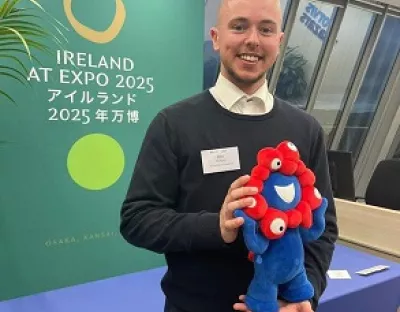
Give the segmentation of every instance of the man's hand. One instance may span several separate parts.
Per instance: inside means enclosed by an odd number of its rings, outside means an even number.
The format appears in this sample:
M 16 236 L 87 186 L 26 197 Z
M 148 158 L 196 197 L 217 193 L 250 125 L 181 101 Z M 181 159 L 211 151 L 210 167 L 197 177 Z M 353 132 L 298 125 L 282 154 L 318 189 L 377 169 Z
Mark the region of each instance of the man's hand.
M 279 301 L 279 305 L 280 307 L 279 312 L 314 312 L 312 308 L 310 301 L 306 301 L 298 303 L 290 303 L 282 301 Z M 238 298 L 243 302 L 239 303 L 235 303 L 233 307 L 235 311 L 250 312 L 252 311 L 248 310 L 244 302 L 245 298 L 244 294 Z
M 309 301 L 305 301 L 298 303 L 289 303 L 280 301 L 280 308 L 279 312 L 314 312 L 312 308 L 311 304 Z
M 246 175 L 240 177 L 232 183 L 228 191 L 221 209 L 220 214 L 220 225 L 221 233 L 223 240 L 227 243 L 231 243 L 236 240 L 238 234 L 238 230 L 243 224 L 245 220 L 241 217 L 235 218 L 234 214 L 233 214 L 235 210 L 250 206 L 254 203 L 254 199 L 246 196 L 254 195 L 258 193 L 258 189 L 255 187 L 247 187 L 243 186 L 250 180 L 250 176 Z
M 243 295 L 239 296 L 239 300 L 243 302 L 237 303 L 236 302 L 233 306 L 234 310 L 237 311 L 247 312 L 251 312 L 252 311 L 248 310 L 246 304 L 244 303 L 245 297 L 246 296 Z

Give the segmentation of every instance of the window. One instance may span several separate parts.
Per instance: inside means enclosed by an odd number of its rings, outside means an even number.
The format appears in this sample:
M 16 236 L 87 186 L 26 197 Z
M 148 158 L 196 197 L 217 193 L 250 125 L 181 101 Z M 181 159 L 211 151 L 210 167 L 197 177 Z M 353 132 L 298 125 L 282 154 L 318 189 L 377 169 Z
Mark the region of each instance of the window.
M 291 0 L 280 0 L 280 4 L 281 8 L 283 21 L 285 21 L 288 13 L 288 11 L 290 7 Z M 281 26 L 284 27 L 284 25 Z
M 369 65 L 361 87 L 357 98 L 354 103 L 342 137 L 338 148 L 342 150 L 352 151 L 355 158 L 357 158 L 361 150 L 376 112 L 382 95 L 386 86 L 395 61 L 399 54 L 400 46 L 400 19 L 388 16 L 386 20 Z
M 400 106 L 399 104 L 398 109 L 393 121 L 392 126 L 397 127 L 397 130 L 392 142 L 389 152 L 387 156 L 388 159 L 393 158 L 398 159 L 400 162 Z
M 331 5 L 324 3 L 309 2 L 304 0 L 301 0 L 299 6 L 292 32 L 288 42 L 288 46 L 286 50 L 283 65 L 280 74 L 275 92 L 276 96 L 282 99 L 286 100 L 299 107 L 305 108 L 310 88 L 310 83 L 312 78 L 321 52 L 329 33 L 335 7 Z
M 398 143 L 397 147 L 394 152 L 393 157 L 393 158 L 400 159 L 400 139 L 399 141 L 399 145 Z M 398 138 L 397 139 L 398 141 Z
M 320 123 L 324 129 L 328 138 L 336 131 L 331 131 L 336 128 L 338 122 L 344 105 L 345 95 L 359 58 L 363 51 L 372 26 L 375 19 L 375 15 L 369 12 L 350 6 L 347 9 L 342 23 L 331 55 L 329 61 L 324 78 L 317 96 L 315 104 L 311 113 Z M 356 30 L 357 36 L 353 35 Z

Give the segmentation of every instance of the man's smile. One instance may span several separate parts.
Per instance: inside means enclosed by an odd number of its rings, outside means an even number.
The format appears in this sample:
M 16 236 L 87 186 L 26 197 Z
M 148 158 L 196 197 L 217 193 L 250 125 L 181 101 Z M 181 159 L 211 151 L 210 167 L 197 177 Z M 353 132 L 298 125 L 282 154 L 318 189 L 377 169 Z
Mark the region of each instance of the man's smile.
M 256 63 L 262 59 L 262 57 L 261 56 L 254 53 L 242 53 L 238 55 L 239 58 L 244 61 L 255 64 Z

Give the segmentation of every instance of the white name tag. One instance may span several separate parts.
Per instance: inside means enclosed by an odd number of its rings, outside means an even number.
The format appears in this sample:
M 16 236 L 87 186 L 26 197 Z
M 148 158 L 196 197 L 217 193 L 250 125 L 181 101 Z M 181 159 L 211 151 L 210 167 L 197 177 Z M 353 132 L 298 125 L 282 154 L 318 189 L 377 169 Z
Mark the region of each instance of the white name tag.
M 221 172 L 231 171 L 240 169 L 240 165 L 238 147 L 228 147 L 230 148 L 225 148 L 209 150 L 205 150 L 201 151 L 203 173 L 206 174 Z

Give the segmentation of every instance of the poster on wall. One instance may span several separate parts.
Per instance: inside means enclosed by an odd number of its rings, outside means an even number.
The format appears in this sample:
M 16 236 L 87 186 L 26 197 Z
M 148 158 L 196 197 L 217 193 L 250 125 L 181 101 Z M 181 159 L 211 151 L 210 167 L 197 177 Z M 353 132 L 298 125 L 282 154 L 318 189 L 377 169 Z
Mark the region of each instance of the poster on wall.
M 0 277 L 0 301 L 158 266 L 164 263 L 164 257 L 130 246 L 119 234 L 120 208 L 127 189 L 143 137 L 150 122 L 161 109 L 202 90 L 204 2 L 182 0 L 167 1 L 163 0 L 73 0 L 0 0 Z

